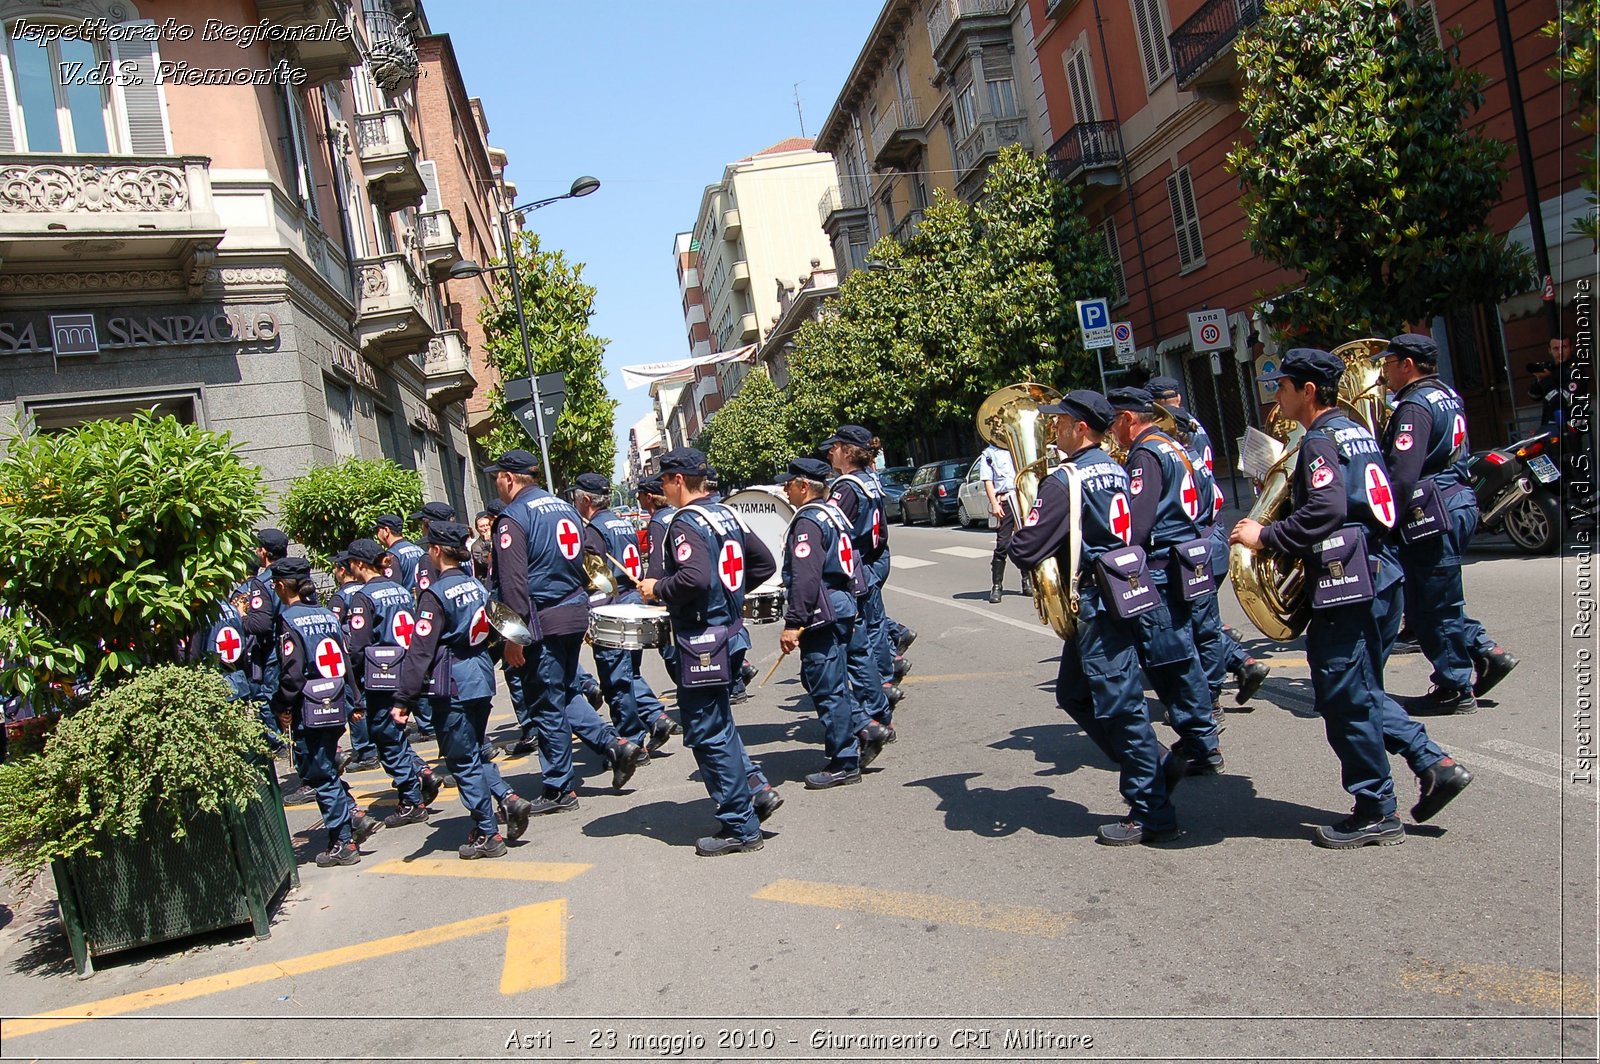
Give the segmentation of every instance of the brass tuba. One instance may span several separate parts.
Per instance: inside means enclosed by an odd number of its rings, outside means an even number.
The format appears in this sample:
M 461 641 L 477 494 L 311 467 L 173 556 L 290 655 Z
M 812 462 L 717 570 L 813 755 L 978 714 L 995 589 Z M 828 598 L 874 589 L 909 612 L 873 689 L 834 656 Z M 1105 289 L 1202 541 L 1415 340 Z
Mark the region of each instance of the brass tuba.
M 1268 638 L 1285 643 L 1299 636 L 1310 621 L 1310 609 L 1303 562 L 1265 549 L 1251 551 L 1237 543 L 1230 548 L 1229 572 L 1239 603 L 1254 625 Z M 1389 417 L 1383 379 L 1371 357 L 1386 347 L 1388 340 L 1363 338 L 1340 345 L 1331 352 L 1344 360 L 1346 368 L 1338 388 L 1338 407 L 1381 438 Z M 1269 470 L 1248 517 L 1264 525 L 1284 517 L 1290 500 L 1290 480 L 1299 448 L 1298 425 L 1280 417 L 1275 405 L 1268 413 L 1267 421 L 1270 434 L 1291 446 Z
M 1060 394 L 1048 386 L 1027 382 L 1004 387 L 996 391 L 981 404 L 976 417 L 978 433 L 982 438 L 1009 451 L 1016 467 L 1014 518 L 1020 522 L 1036 501 L 1040 482 L 1049 472 L 1054 451 L 1047 419 L 1039 414 L 1038 407 L 1059 401 Z M 1076 625 L 1067 588 L 1057 559 L 1049 558 L 1035 568 L 1032 575 L 1034 603 L 1042 622 L 1047 624 L 1063 639 L 1073 638 Z

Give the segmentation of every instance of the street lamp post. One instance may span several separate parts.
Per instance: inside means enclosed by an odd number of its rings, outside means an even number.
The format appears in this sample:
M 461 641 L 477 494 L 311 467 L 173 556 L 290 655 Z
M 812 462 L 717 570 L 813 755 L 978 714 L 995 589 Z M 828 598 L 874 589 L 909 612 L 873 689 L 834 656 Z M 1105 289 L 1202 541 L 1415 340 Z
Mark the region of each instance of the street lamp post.
M 558 201 L 586 196 L 599 189 L 601 183 L 592 176 L 582 176 L 575 180 L 567 193 L 535 201 L 500 211 L 500 221 L 507 266 L 503 267 L 484 267 L 470 260 L 459 263 L 449 271 L 450 278 L 463 278 L 476 276 L 493 269 L 509 269 L 521 344 L 530 385 L 533 389 L 533 400 L 546 490 L 554 491 L 555 487 L 548 453 L 549 441 L 543 415 L 543 405 L 537 391 L 528 325 L 525 313 L 516 258 L 512 244 L 510 221 L 512 216 L 536 210 Z

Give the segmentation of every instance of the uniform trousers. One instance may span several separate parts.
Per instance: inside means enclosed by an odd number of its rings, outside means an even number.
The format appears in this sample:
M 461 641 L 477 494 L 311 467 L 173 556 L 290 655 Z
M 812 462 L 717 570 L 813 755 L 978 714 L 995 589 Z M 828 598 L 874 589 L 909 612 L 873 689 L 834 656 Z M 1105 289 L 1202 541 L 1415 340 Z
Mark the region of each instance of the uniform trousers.
M 493 766 L 484 764 L 481 754 L 481 737 L 486 729 L 492 698 L 461 700 L 440 698 L 435 705 L 441 711 L 435 722 L 439 746 L 447 766 L 455 780 L 461 802 L 471 817 L 477 830 L 488 836 L 498 833 L 488 772 Z M 496 770 L 494 780 L 500 778 Z
M 574 634 L 547 636 L 524 647 L 525 663 L 518 671 L 527 713 L 537 735 L 543 785 L 547 790 L 564 793 L 575 789 L 576 781 L 573 762 L 572 741 L 573 730 L 568 719 L 568 704 L 572 697 L 582 697 L 577 682 L 577 661 L 583 634 Z
M 857 617 L 852 629 L 847 656 L 847 666 L 850 688 L 856 702 L 870 718 L 886 725 L 892 723 L 893 708 L 883 688 L 885 674 L 880 669 L 879 658 L 872 628 L 872 613 L 874 597 L 878 592 L 876 588 L 857 598 Z M 881 597 L 876 599 L 877 607 L 881 613 Z
M 352 823 L 356 810 L 354 801 L 339 775 L 337 764 L 337 746 L 344 727 L 306 728 L 296 719 L 292 731 L 295 765 L 302 782 L 313 788 L 331 847 L 351 840 L 353 835 Z
M 1193 638 L 1192 604 L 1183 601 L 1176 585 L 1168 582 L 1164 572 L 1151 569 L 1152 580 L 1162 594 L 1164 604 L 1141 615 L 1133 621 L 1138 655 L 1152 688 L 1166 708 L 1168 722 L 1180 736 L 1177 745 L 1192 757 L 1207 758 L 1217 753 L 1218 733 L 1212 714 L 1212 703 Z
M 1010 491 L 1002 493 L 997 488 L 996 493 L 1001 510 L 1001 515 L 996 526 L 996 540 L 991 562 L 991 581 L 994 586 L 1002 585 L 1008 556 L 1008 551 L 1016 526 L 1012 502 L 1013 496 Z M 1026 580 L 1029 574 L 1019 568 Z
M 867 726 L 868 718 L 849 691 L 848 656 L 852 632 L 856 626 L 853 617 L 805 629 L 801 634 L 799 644 L 801 679 L 824 727 L 824 745 L 828 772 L 848 772 L 858 770 L 860 750 L 857 733 Z
M 1120 789 L 1134 819 L 1153 831 L 1176 827 L 1176 813 L 1168 795 L 1160 767 L 1160 746 L 1145 709 L 1143 689 L 1139 682 L 1136 627 L 1116 617 L 1101 604 L 1098 588 L 1087 582 L 1081 586 L 1075 636 L 1063 646 L 1056 688 L 1057 702 L 1121 772 Z
M 354 760 L 361 761 L 379 757 L 375 743 L 370 734 L 370 725 L 367 717 L 364 713 L 359 719 L 353 716 L 350 722 L 351 750 Z
M 392 692 L 367 692 L 365 696 L 367 708 L 365 715 L 369 734 L 375 745 L 378 757 L 386 773 L 390 776 L 403 804 L 415 806 L 421 804 L 421 775 L 418 757 L 411 747 L 404 728 L 392 718 L 393 696 Z
M 1455 690 L 1470 689 L 1474 679 L 1474 651 L 1488 640 L 1480 625 L 1467 619 L 1461 570 L 1462 554 L 1477 526 L 1479 516 L 1474 492 L 1465 487 L 1454 490 L 1446 501 L 1448 521 L 1442 534 L 1414 545 L 1400 545 L 1399 555 L 1405 578 L 1405 616 L 1421 648 L 1434 667 L 1432 683 Z
M 872 575 L 869 581 L 872 585 L 867 594 L 867 614 L 858 613 L 857 624 L 866 623 L 869 627 L 869 640 L 875 654 L 881 683 L 889 683 L 892 677 L 895 654 L 894 638 L 883 597 L 883 589 L 890 575 L 891 559 L 888 551 L 884 550 L 878 559 L 868 564 Z
M 759 822 L 751 799 L 754 783 L 746 773 L 754 767 L 734 725 L 731 709 L 729 685 L 723 684 L 691 688 L 680 685 L 677 690 L 685 744 L 693 753 L 708 792 L 717 807 L 716 816 L 728 832 L 747 842 L 760 836 Z
M 1379 633 L 1378 671 L 1382 708 L 1382 725 L 1386 750 L 1390 753 L 1402 755 L 1413 773 L 1420 776 L 1445 756 L 1444 751 L 1433 742 L 1421 723 L 1409 717 L 1405 710 L 1382 687 L 1385 667 L 1401 628 L 1404 600 L 1404 582 L 1396 579 L 1391 585 L 1376 593 L 1372 606 Z
M 1354 813 L 1362 817 L 1388 817 L 1397 809 L 1394 787 L 1385 747 L 1383 694 L 1381 683 L 1382 636 L 1372 602 L 1360 602 L 1313 611 L 1305 636 L 1316 710 L 1323 718 L 1329 744 L 1340 763 L 1343 786 L 1354 799 Z

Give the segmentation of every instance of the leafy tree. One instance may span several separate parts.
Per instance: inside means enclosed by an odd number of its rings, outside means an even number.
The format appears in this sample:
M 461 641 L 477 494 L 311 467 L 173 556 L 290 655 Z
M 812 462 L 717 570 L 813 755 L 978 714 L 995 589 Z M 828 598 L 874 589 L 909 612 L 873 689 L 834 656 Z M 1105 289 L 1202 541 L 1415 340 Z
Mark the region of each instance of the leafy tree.
M 265 512 L 261 472 L 238 454 L 229 436 L 145 411 L 128 420 L 91 421 L 60 434 L 23 434 L 10 438 L 0 469 L 0 558 L 6 559 L 7 573 L 0 585 L 0 693 L 28 695 L 40 708 L 70 704 L 75 683 L 120 678 L 143 666 L 179 661 L 182 641 L 200 627 L 217 602 L 253 569 L 253 527 Z
M 1083 217 L 1076 189 L 1052 177 L 1045 162 L 1014 146 L 1003 151 L 993 165 L 978 207 L 940 193 L 926 212 L 918 234 L 904 246 L 885 239 L 873 251 L 885 268 L 852 272 L 823 317 L 800 328 L 791 360 L 787 422 L 790 441 L 812 441 L 842 421 L 869 425 L 887 440 L 911 440 L 953 431 L 970 433 L 974 410 L 993 389 L 1028 378 L 1066 388 L 1093 379 L 1075 320 L 1074 301 L 1110 293 L 1113 266 L 1099 237 Z
M 1582 186 L 1588 190 L 1591 206 L 1600 202 L 1600 155 L 1597 151 L 1597 138 L 1600 134 L 1600 122 L 1597 118 L 1597 94 L 1600 90 L 1600 70 L 1597 66 L 1597 50 L 1600 46 L 1600 3 L 1595 0 L 1568 0 L 1560 6 L 1558 18 L 1545 26 L 1542 32 L 1557 41 L 1558 66 L 1551 73 L 1571 85 L 1574 106 L 1577 112 L 1573 125 L 1583 137 L 1583 147 L 1577 154 L 1588 164 L 1581 179 Z M 1600 242 L 1600 212 L 1592 210 L 1574 223 L 1574 231 Z
M 350 458 L 334 465 L 315 467 L 291 481 L 282 499 L 281 527 L 290 537 L 306 545 L 317 564 L 325 565 L 332 555 L 344 549 L 353 539 L 371 536 L 378 516 L 393 513 L 403 517 L 418 510 L 423 500 L 422 478 L 416 471 L 403 468 L 391 461 Z
M 513 236 L 535 374 L 565 373 L 565 404 L 555 426 L 545 426 L 551 432 L 550 461 L 557 490 L 583 471 L 612 469 L 615 452 L 613 425 L 616 403 L 606 392 L 602 360 L 607 341 L 588 332 L 594 309 L 595 288 L 581 281 L 582 264 L 569 264 L 561 252 L 541 251 L 537 235 L 526 230 Z M 493 273 L 495 294 L 481 313 L 489 358 L 503 379 L 526 376 L 527 370 L 508 270 Z M 493 427 L 483 444 L 493 455 L 512 448 L 540 451 L 509 411 L 501 384 L 490 392 L 490 417 Z
M 1508 146 L 1465 127 L 1465 121 L 1481 107 L 1486 76 L 1457 67 L 1458 48 L 1439 48 L 1429 8 L 1402 0 L 1267 0 L 1260 20 L 1236 45 L 1243 81 L 1241 104 L 1250 141 L 1236 146 L 1227 163 L 1240 179 L 1247 234 L 1254 252 L 1304 275 L 1300 288 L 1274 297 L 1268 320 L 1298 338 L 1330 344 L 1356 336 L 1392 332 L 1403 322 L 1425 320 L 1453 306 L 1498 301 L 1532 283 L 1529 256 L 1484 225 L 1499 196 Z
M 715 413 L 704 433 L 708 458 L 721 474 L 723 484 L 733 483 L 744 484 L 769 480 L 797 453 L 786 432 L 783 396 L 763 369 L 754 369 L 744 377 L 739 391 Z

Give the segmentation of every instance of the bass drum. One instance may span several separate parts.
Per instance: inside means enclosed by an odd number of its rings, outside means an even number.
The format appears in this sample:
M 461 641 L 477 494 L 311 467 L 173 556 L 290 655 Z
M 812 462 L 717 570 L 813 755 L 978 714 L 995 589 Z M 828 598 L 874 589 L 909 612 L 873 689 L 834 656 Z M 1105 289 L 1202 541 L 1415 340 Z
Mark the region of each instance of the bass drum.
M 769 491 L 751 488 L 736 492 L 721 501 L 737 513 L 747 526 L 763 543 L 778 563 L 779 571 L 759 587 L 747 589 L 743 613 L 744 619 L 753 624 L 781 621 L 784 592 L 781 581 L 781 572 L 784 543 L 788 526 L 796 510 L 786 499 Z

